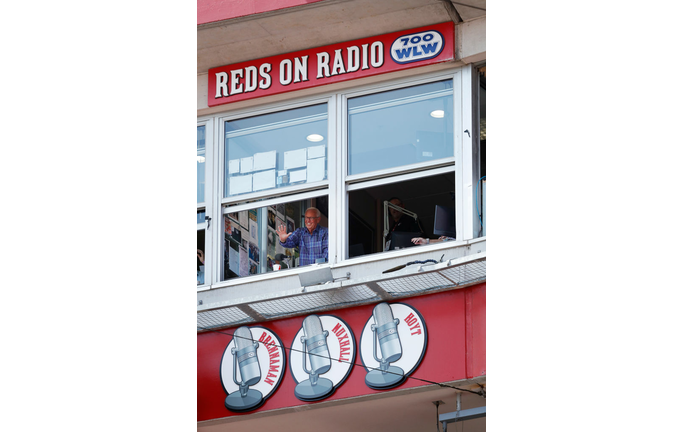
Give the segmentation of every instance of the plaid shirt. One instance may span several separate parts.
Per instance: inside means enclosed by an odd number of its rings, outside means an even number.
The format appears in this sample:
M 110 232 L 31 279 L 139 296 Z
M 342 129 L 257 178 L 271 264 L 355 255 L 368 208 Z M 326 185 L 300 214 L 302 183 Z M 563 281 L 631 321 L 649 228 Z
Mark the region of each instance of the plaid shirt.
M 317 258 L 325 258 L 325 261 L 328 261 L 328 228 L 318 225 L 312 234 L 304 227 L 298 228 L 290 235 L 284 243 L 280 242 L 281 245 L 287 248 L 299 247 L 300 264 L 301 266 L 315 263 Z

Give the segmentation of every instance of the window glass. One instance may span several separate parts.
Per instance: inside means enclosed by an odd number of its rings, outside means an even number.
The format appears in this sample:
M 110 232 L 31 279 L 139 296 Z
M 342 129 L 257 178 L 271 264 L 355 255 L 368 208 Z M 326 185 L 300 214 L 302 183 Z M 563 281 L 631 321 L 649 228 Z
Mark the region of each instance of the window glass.
M 480 168 L 482 177 L 486 176 L 486 72 L 484 66 L 479 73 L 479 80 L 480 84 L 479 89 L 479 98 L 480 130 Z
M 480 146 L 479 150 L 480 162 L 480 178 L 479 183 L 475 189 L 476 197 L 475 205 L 478 213 L 479 220 L 481 227 L 478 233 L 477 237 L 486 236 L 486 215 L 485 211 L 486 185 L 486 68 L 484 67 L 479 70 L 479 105 L 480 127 Z
M 225 148 L 224 197 L 234 196 L 254 192 L 286 187 L 290 185 L 317 182 L 327 179 L 327 153 L 328 141 L 327 104 L 312 106 L 225 122 Z
M 453 156 L 454 141 L 453 132 L 453 86 L 451 80 L 437 82 L 348 99 L 348 133 L 349 139 L 348 174 L 352 175 L 435 160 Z
M 453 172 L 428 177 L 382 185 L 349 192 L 349 223 L 348 252 L 349 258 L 404 247 L 413 247 L 413 244 L 397 244 L 403 236 L 409 239 L 416 237 L 436 240 L 442 235 L 435 223 L 437 206 L 441 206 L 447 213 L 445 221 L 455 224 L 454 203 L 455 177 Z M 404 209 L 406 213 L 387 207 L 387 218 L 384 217 L 384 204 L 385 200 Z M 417 220 L 409 214 L 415 214 Z M 396 232 L 396 238 L 392 237 Z
M 197 129 L 197 203 L 202 203 L 205 199 L 205 155 L 206 151 L 205 144 L 205 126 L 198 126 Z
M 203 285 L 205 282 L 205 230 L 197 230 L 197 285 Z
M 276 271 L 283 271 L 312 263 L 317 258 L 327 261 L 324 256 L 328 247 L 327 240 L 328 214 L 327 195 L 316 198 L 296 201 L 227 214 L 224 218 L 223 266 L 223 280 Z M 286 233 L 294 233 L 287 240 L 291 245 L 281 245 L 277 229 L 282 225 Z M 320 218 L 306 221 L 306 210 L 310 207 L 314 207 L 320 211 Z M 304 236 L 307 224 L 316 223 L 312 234 Z

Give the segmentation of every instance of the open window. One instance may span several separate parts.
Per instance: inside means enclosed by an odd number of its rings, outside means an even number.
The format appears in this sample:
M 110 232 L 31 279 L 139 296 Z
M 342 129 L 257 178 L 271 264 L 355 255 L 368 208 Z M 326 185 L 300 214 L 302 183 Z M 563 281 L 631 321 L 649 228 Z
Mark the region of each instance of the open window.
M 435 226 L 437 206 L 447 209 L 454 209 L 454 197 L 455 179 L 452 171 L 440 174 L 359 189 L 349 192 L 349 221 L 348 258 L 406 247 L 413 247 L 414 243 L 406 243 L 404 238 L 420 237 L 434 239 L 438 239 L 441 234 L 435 234 L 435 228 L 444 228 Z M 396 203 L 396 197 L 401 202 L 397 205 L 405 210 L 405 212 L 398 211 L 386 205 L 384 201 Z M 387 211 L 385 216 L 385 207 L 388 207 Z
M 205 262 L 206 262 L 206 234 L 205 211 L 198 211 L 197 214 L 197 286 L 204 285 L 206 282 Z
M 316 230 L 320 231 L 320 237 L 326 243 L 320 245 L 320 250 L 316 249 L 313 253 L 319 254 L 321 259 L 328 248 L 327 235 L 323 236 L 322 231 L 327 231 L 329 224 L 328 215 L 327 194 L 304 199 L 277 203 L 224 214 L 223 269 L 223 280 L 297 268 L 305 264 L 305 260 L 299 247 L 285 247 L 280 243 L 277 228 L 283 226 L 287 233 L 294 233 L 305 229 L 305 213 L 308 208 L 316 208 L 320 213 L 320 218 L 317 222 Z

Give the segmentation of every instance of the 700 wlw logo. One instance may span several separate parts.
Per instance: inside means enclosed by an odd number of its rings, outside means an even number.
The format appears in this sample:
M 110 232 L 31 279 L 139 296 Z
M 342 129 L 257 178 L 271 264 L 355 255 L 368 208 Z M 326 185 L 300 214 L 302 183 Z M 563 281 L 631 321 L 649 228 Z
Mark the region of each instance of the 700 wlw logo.
M 437 31 L 431 30 L 422 32 L 399 36 L 392 44 L 390 51 L 392 60 L 399 64 L 404 64 L 433 58 L 439 55 L 444 47 L 444 38 L 442 34 Z

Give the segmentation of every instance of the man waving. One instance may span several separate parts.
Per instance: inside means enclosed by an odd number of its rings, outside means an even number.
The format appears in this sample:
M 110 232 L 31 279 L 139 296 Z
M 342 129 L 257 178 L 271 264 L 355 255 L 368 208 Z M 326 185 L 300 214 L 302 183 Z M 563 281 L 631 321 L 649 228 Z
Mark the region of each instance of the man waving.
M 315 263 L 317 259 L 323 259 L 326 263 L 328 260 L 328 229 L 318 225 L 321 217 L 320 211 L 314 207 L 310 207 L 305 212 L 305 227 L 298 228 L 293 233 L 287 233 L 284 225 L 280 225 L 277 230 L 281 246 L 288 248 L 299 247 L 300 264 L 301 266 Z

